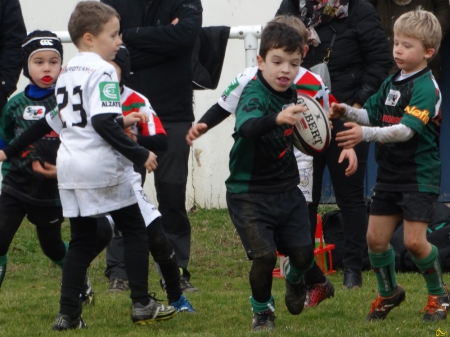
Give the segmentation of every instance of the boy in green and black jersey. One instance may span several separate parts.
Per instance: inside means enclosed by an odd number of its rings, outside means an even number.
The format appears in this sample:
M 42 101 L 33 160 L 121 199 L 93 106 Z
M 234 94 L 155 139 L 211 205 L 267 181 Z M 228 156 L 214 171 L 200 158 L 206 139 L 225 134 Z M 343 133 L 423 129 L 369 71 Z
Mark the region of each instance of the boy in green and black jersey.
M 385 80 L 378 93 L 368 99 L 363 109 L 355 109 L 342 104 L 332 106 L 329 118 L 336 118 L 340 116 L 359 124 L 347 123 L 349 130 L 338 133 L 336 139 L 345 148 L 352 147 L 362 141 L 376 141 L 377 179 L 370 214 L 367 238 L 371 263 L 376 273 L 379 293 L 366 319 L 372 321 L 384 319 L 392 308 L 399 305 L 405 298 L 405 292 L 401 286 L 397 284 L 395 274 L 395 254 L 389 243 L 397 222 L 403 216 L 405 245 L 413 257 L 414 262 L 425 279 L 428 292 L 428 302 L 424 309 L 423 321 L 438 321 L 446 318 L 449 305 L 449 293 L 443 282 L 437 248 L 429 243 L 426 238 L 428 224 L 432 219 L 439 194 L 441 163 L 439 156 L 438 144 L 440 129 L 440 113 L 441 95 L 437 84 L 427 64 L 438 51 L 441 39 L 441 28 L 439 22 L 432 13 L 420 10 L 403 14 L 394 24 L 394 45 L 393 56 L 400 70 Z
M 63 220 L 61 204 L 56 179 L 50 179 L 34 171 L 33 168 L 46 163 L 55 164 L 57 150 L 60 143 L 58 135 L 52 132 L 22 152 L 20 156 L 9 159 L 2 164 L 2 192 L 0 196 L 0 287 L 6 273 L 7 253 L 14 236 L 25 217 L 36 226 L 39 241 L 43 251 L 51 260 L 62 267 L 66 251 L 66 246 L 61 237 L 61 224 Z M 28 35 L 22 46 L 24 62 L 24 75 L 30 79 L 30 84 L 21 92 L 11 98 L 3 109 L 0 120 L 0 137 L 6 144 L 13 143 L 22 132 L 44 117 L 45 113 L 52 110 L 56 104 L 56 98 L 54 94 L 54 85 L 60 72 L 63 53 L 61 41 L 54 33 L 47 31 L 34 31 Z
M 258 71 L 255 77 L 248 83 L 243 92 L 236 111 L 235 142 L 230 154 L 230 175 L 226 182 L 228 210 L 248 256 L 253 261 L 250 273 L 250 282 L 252 294 L 250 300 L 253 313 L 252 330 L 274 329 L 275 309 L 274 299 L 271 293 L 272 283 L 272 271 L 277 261 L 276 250 L 290 258 L 288 263 L 284 266 L 286 278 L 286 305 L 291 314 L 298 315 L 303 309 L 306 293 L 303 276 L 312 265 L 314 253 L 310 235 L 310 227 L 306 202 L 302 193 L 297 187 L 299 180 L 297 165 L 293 150 L 293 125 L 299 120 L 304 108 L 296 104 L 297 96 L 293 82 L 298 72 L 302 59 L 304 42 L 300 32 L 284 23 L 270 22 L 265 28 L 262 34 L 260 52 L 258 56 Z

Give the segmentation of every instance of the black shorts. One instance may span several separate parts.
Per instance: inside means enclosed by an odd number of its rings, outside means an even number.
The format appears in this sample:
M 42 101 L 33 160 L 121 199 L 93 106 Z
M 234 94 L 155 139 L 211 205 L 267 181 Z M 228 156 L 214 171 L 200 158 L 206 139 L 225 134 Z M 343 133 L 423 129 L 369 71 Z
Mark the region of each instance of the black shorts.
M 432 219 L 434 214 L 438 198 L 438 195 L 433 193 L 419 192 L 397 192 L 375 191 L 372 200 L 370 211 L 370 215 L 389 215 L 402 214 L 404 220 L 423 222 L 429 223 Z
M 301 191 L 296 187 L 283 192 L 270 194 L 256 193 L 243 193 L 235 194 L 227 192 L 227 204 L 230 217 L 240 237 L 245 250 L 250 259 L 261 257 L 276 251 L 284 255 L 284 248 L 299 247 L 311 244 L 310 226 L 306 201 Z

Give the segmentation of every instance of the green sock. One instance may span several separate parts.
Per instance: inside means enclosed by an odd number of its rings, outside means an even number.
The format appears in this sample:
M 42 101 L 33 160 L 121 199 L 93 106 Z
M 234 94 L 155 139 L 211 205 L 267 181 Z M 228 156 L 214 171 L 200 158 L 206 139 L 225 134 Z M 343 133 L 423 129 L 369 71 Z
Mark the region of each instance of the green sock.
M 57 265 L 62 269 L 63 267 L 64 261 L 65 259 L 65 255 L 61 260 L 57 261 L 51 259 L 49 259 Z M 65 253 L 67 253 L 69 244 L 66 242 L 64 242 L 65 248 Z
M 388 250 L 382 253 L 376 253 L 368 252 L 371 264 L 373 267 L 376 275 L 380 296 L 384 297 L 388 297 L 392 296 L 395 292 L 397 286 L 395 270 L 395 254 L 391 245 Z
M 7 259 L 7 255 L 2 255 L 4 256 L 0 256 L 0 289 L 2 284 L 2 283 L 4 279 L 6 271 Z
M 438 249 L 432 244 L 432 249 L 429 255 L 422 259 L 416 259 L 412 257 L 413 262 L 414 262 L 423 276 L 425 280 L 428 294 L 436 296 L 441 296 L 446 295 L 446 290 L 445 292 L 444 286 L 441 268 L 439 260 Z
M 273 296 L 271 295 L 270 299 L 266 303 L 262 303 L 255 301 L 251 295 L 250 297 L 250 301 L 253 313 L 257 313 L 270 311 L 274 312 L 275 311 L 275 307 L 274 300 Z
M 299 269 L 293 266 L 290 262 L 286 263 L 284 267 L 285 269 L 284 271 L 286 280 L 287 280 L 292 284 L 296 284 L 300 283 L 301 280 L 307 271 L 310 269 L 314 262 L 314 260 L 313 259 L 311 263 L 307 268 L 303 269 Z

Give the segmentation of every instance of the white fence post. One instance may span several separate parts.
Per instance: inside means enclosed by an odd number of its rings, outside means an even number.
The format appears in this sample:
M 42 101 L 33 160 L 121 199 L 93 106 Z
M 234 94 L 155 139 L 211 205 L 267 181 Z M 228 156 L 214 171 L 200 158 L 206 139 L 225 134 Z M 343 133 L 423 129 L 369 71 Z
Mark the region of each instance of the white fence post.
M 252 67 L 257 65 L 257 60 L 256 60 L 258 45 L 258 40 L 261 36 L 263 26 L 240 26 L 236 27 L 231 27 L 230 32 L 229 39 L 244 39 L 244 46 L 246 53 L 246 67 Z

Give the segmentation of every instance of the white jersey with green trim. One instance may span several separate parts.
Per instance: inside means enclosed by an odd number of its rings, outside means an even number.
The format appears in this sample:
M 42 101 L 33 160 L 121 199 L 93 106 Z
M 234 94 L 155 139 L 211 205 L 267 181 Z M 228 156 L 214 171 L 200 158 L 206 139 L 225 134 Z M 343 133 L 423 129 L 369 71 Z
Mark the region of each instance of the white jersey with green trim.
M 297 88 L 297 92 L 301 92 L 310 96 L 319 102 L 326 112 L 328 112 L 330 104 L 329 97 L 330 93 L 320 76 L 315 74 L 304 68 L 300 67 L 299 71 L 293 82 Z M 239 100 L 243 90 L 250 80 L 256 76 L 259 67 L 254 67 L 246 68 L 243 72 L 237 75 L 222 94 L 217 103 L 225 110 L 231 114 L 235 113 Z
M 115 186 L 128 180 L 120 161 L 121 155 L 98 134 L 94 129 L 91 122 L 93 116 L 106 113 L 115 113 L 119 116 L 122 115 L 119 85 L 116 72 L 113 66 L 105 61 L 97 54 L 89 52 L 76 53 L 76 55 L 62 71 L 58 79 L 55 90 L 59 112 L 59 118 L 62 123 L 62 129 L 60 133 L 61 144 L 59 148 L 57 157 L 58 177 L 58 185 L 60 189 L 91 189 Z M 54 124 L 59 123 L 54 119 Z
M 321 77 L 304 68 L 300 67 L 299 71 L 294 80 L 297 91 L 308 95 L 315 99 L 319 102 L 327 113 L 330 106 L 330 98 L 333 99 L 328 90 Z M 231 114 L 235 113 L 238 104 L 243 90 L 248 83 L 257 75 L 258 67 L 254 67 L 246 68 L 243 72 L 237 75 L 229 85 L 218 100 L 218 104 L 225 110 Z M 296 158 L 300 179 L 299 187 L 302 191 L 308 203 L 312 201 L 312 193 L 313 157 L 303 153 L 294 147 L 294 154 Z

